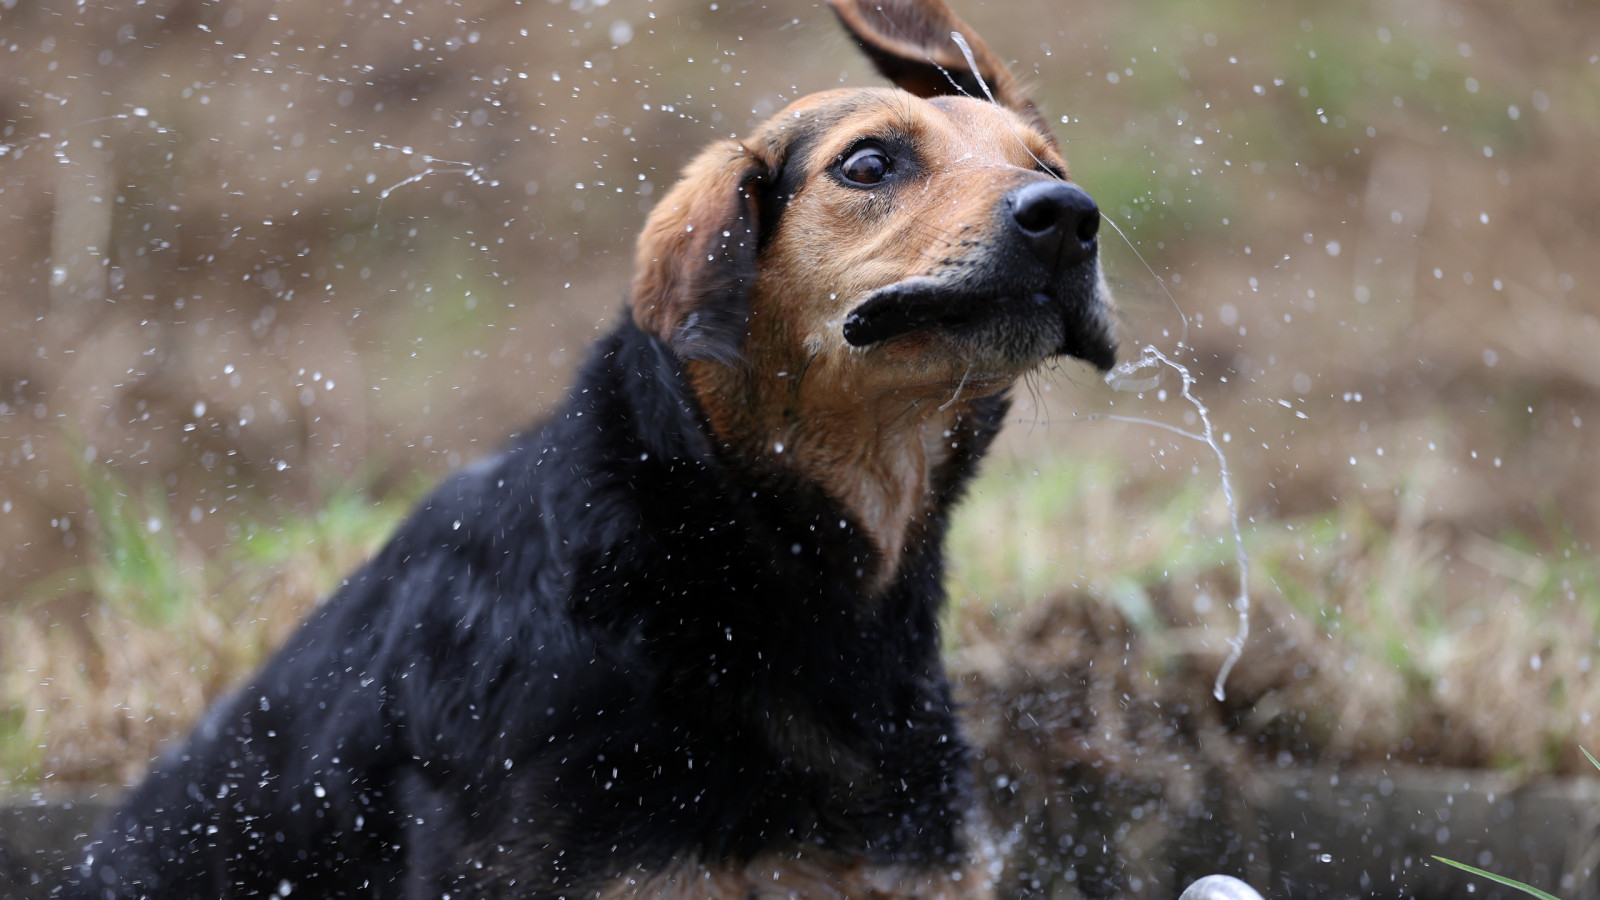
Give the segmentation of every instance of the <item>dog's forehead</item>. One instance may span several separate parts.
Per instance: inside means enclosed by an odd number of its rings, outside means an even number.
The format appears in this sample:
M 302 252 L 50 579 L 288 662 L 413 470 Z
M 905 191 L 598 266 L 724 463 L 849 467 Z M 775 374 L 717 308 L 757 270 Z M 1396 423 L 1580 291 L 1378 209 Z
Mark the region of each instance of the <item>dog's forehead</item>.
M 926 99 L 892 88 L 847 88 L 818 93 L 799 99 L 768 121 L 758 133 L 758 139 L 791 163 L 818 160 L 816 154 L 836 154 L 861 138 L 884 137 L 893 134 L 914 137 L 926 142 L 931 149 L 943 147 L 962 157 L 990 156 L 1030 167 L 1035 159 L 1061 165 L 1061 159 L 1049 140 L 1015 113 L 986 101 L 962 96 L 944 96 Z
M 1058 155 L 1046 137 L 1010 110 L 985 101 L 963 96 L 940 96 L 923 101 L 944 115 L 943 123 L 952 128 L 954 138 L 963 145 L 976 146 L 988 143 L 1007 148 L 1014 152 L 1020 150 L 1033 159 L 1058 159 Z

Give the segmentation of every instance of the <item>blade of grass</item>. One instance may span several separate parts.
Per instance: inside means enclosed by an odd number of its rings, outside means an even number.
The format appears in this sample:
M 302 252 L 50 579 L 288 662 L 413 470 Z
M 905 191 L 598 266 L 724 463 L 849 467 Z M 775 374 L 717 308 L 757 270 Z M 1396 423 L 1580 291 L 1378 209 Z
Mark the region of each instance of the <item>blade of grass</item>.
M 1593 765 L 1598 769 L 1600 769 L 1600 761 L 1585 748 L 1581 747 L 1579 749 L 1588 760 Z
M 1533 887 L 1511 879 L 1459 862 L 1438 856 L 1432 856 L 1435 860 L 1526 893 L 1542 900 L 1560 900 L 1555 896 Z

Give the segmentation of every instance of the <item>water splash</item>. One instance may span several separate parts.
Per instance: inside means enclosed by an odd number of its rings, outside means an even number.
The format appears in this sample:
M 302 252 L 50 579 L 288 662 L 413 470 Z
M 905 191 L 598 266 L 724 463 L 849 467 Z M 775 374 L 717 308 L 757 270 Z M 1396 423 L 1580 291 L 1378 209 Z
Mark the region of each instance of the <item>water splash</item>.
M 988 101 L 995 106 L 1002 106 L 983 77 L 972 50 L 964 36 L 958 31 L 951 31 L 951 38 L 963 54 L 971 73 L 978 83 Z M 1053 169 L 1037 157 L 1007 120 L 1006 126 L 1018 143 L 1041 169 L 1053 173 Z M 966 92 L 943 67 L 933 63 L 939 70 L 961 93 L 966 94 Z
M 1249 557 L 1242 538 L 1236 498 L 1226 457 L 1215 435 L 1208 408 L 1192 393 L 1196 379 L 1185 366 L 1169 358 L 1153 345 L 1146 344 L 1138 358 L 1120 364 L 1107 374 L 1106 381 L 1116 390 L 1139 391 L 1153 387 L 1161 381 L 1159 367 L 1164 365 L 1176 371 L 1182 379 L 1181 395 L 1195 408 L 1204 428 L 1198 433 L 1153 420 L 1102 413 L 1094 417 L 1154 426 L 1209 446 L 1218 459 L 1220 477 L 1234 538 L 1239 579 L 1239 590 L 1233 604 L 1239 616 L 1239 631 L 1229 641 L 1230 651 L 1218 673 L 1212 693 L 1219 702 L 1225 700 L 1225 683 L 1231 671 L 1241 658 L 1249 633 Z M 1181 345 L 1188 337 L 1189 321 L 1167 286 L 1120 227 L 1102 214 L 1157 282 L 1182 319 Z M 982 75 L 970 45 L 959 31 L 951 31 L 951 38 L 960 50 L 984 94 L 991 103 L 1000 105 Z M 1153 376 L 1135 381 L 1134 376 L 1145 369 L 1158 369 Z M 958 91 L 965 92 L 949 73 L 934 63 Z
M 1229 640 L 1230 652 L 1218 673 L 1212 693 L 1219 702 L 1225 699 L 1225 683 L 1232 669 L 1240 659 L 1249 634 L 1249 557 L 1243 541 L 1237 504 L 1228 462 L 1214 431 L 1208 408 L 1192 392 L 1197 380 L 1186 367 L 1168 357 L 1153 345 L 1145 345 L 1138 357 L 1120 364 L 1107 374 L 1106 381 L 1114 389 L 1124 391 L 1143 391 L 1153 388 L 1161 379 L 1160 367 L 1165 366 L 1177 372 L 1182 379 L 1181 396 L 1193 406 L 1203 426 L 1199 433 L 1150 419 L 1109 414 L 1098 414 L 1092 417 L 1152 426 L 1207 445 L 1217 457 L 1221 482 L 1235 544 L 1239 589 L 1233 603 L 1240 619 L 1237 634 Z M 1152 375 L 1136 378 L 1141 372 L 1156 370 Z
M 1187 315 L 1169 289 L 1165 279 L 1154 269 L 1120 225 L 1102 209 L 1101 220 L 1112 227 L 1146 271 L 1159 287 L 1173 309 L 1180 318 L 1181 328 L 1178 340 L 1179 347 L 1185 345 L 1189 338 L 1190 321 Z
M 500 183 L 496 180 L 491 180 L 486 177 L 481 167 L 468 162 L 438 158 L 408 146 L 404 147 L 375 142 L 373 148 L 393 151 L 407 157 L 415 157 L 422 162 L 424 168 L 409 177 L 384 189 L 379 195 L 380 202 L 400 188 L 432 175 L 443 174 L 461 174 L 474 184 L 494 187 Z
M 15 159 L 34 146 L 47 142 L 53 142 L 52 151 L 60 162 L 69 164 L 73 161 L 68 154 L 69 141 L 65 133 L 90 125 L 113 121 L 143 122 L 156 134 L 174 134 L 177 130 L 162 125 L 154 119 L 147 108 L 135 106 L 124 112 L 114 113 L 73 122 L 65 126 L 59 133 L 45 132 L 23 138 L 14 143 L 0 142 L 0 160 L 9 157 Z
M 417 182 L 429 176 L 443 174 L 462 174 L 473 184 L 498 188 L 500 181 L 488 178 L 481 167 L 468 162 L 438 158 L 408 146 L 401 147 L 375 141 L 373 148 L 389 150 L 407 157 L 414 157 L 421 161 L 422 167 L 412 175 L 382 190 L 378 195 L 377 214 L 374 219 L 373 230 L 375 234 L 379 227 L 384 201 L 398 189 Z
M 984 94 L 992 104 L 999 105 L 993 94 L 982 75 L 974 54 L 969 44 L 963 35 L 958 31 L 951 31 L 951 38 L 961 51 L 968 65 L 969 70 L 977 81 Z M 940 71 L 960 91 L 965 92 L 948 72 L 939 66 Z

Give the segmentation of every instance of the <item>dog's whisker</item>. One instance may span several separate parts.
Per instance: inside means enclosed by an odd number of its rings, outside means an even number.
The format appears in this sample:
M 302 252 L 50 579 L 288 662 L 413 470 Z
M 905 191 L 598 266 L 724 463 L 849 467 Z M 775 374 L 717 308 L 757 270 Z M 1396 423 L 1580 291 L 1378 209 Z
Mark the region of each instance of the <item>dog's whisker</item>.
M 1029 425 L 1029 434 L 1033 433 L 1035 429 L 1041 427 L 1048 432 L 1053 422 L 1049 419 L 1050 411 L 1045 401 L 1043 387 L 1040 382 L 1042 378 L 1041 370 L 1035 370 L 1024 377 L 1024 385 L 1029 395 L 1033 411 L 1032 420 Z
M 969 364 L 957 385 L 954 393 L 951 398 L 938 408 L 940 411 L 944 411 L 954 404 L 960 396 L 961 392 L 972 372 L 972 368 Z
M 983 76 L 971 48 L 966 39 L 959 31 L 951 31 L 951 38 L 961 51 L 989 102 L 1001 106 Z M 1007 120 L 1006 126 L 1021 147 L 1033 160 L 1038 167 L 1054 176 L 1054 170 L 1038 157 Z
M 1154 269 L 1116 221 L 1102 210 L 1101 219 L 1112 227 L 1159 286 L 1174 310 L 1179 315 L 1182 326 L 1178 346 L 1186 346 L 1189 333 L 1189 319 L 1169 289 L 1165 281 Z

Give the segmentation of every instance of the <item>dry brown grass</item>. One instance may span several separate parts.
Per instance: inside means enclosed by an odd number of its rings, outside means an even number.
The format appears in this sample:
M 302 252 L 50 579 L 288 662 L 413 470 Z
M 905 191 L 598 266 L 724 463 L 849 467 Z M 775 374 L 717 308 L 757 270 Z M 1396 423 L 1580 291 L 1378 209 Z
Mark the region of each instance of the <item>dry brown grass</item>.
M 1324 765 L 1415 764 L 1508 769 L 1527 774 L 1586 772 L 1580 747 L 1600 745 L 1600 689 L 1591 673 L 1600 636 L 1600 589 L 1586 560 L 1562 567 L 1512 544 L 1476 537 L 1460 560 L 1449 530 L 1422 517 L 1435 484 L 1418 472 L 1401 495 L 1400 516 L 1390 525 L 1358 505 L 1299 520 L 1258 522 L 1245 528 L 1252 561 L 1252 638 L 1219 703 L 1208 694 L 1238 624 L 1230 602 L 1238 585 L 1220 490 L 1195 490 L 1197 481 L 1167 493 L 1129 481 L 1120 462 L 1047 459 L 1004 464 L 981 480 L 954 535 L 955 660 L 978 675 L 994 697 L 1015 699 L 1039 694 L 1011 683 L 1016 679 L 1070 682 L 1101 666 L 1060 708 L 1058 716 L 1107 716 L 1116 723 L 1100 742 L 1125 754 L 1149 746 L 1119 723 L 1122 707 L 1185 709 L 1254 758 Z M 1065 730 L 1063 740 L 1082 740 L 1095 729 Z M 1107 619 L 1116 622 L 1115 639 L 1105 637 Z M 1100 683 L 1111 693 L 1083 695 Z
M 207 705 L 253 668 L 267 648 L 275 646 L 316 595 L 263 598 L 272 617 L 225 617 L 205 608 L 184 619 L 179 628 L 154 629 L 120 618 L 102 608 L 85 615 L 81 630 L 47 624 L 22 616 L 9 616 L 0 651 L 5 666 L 0 691 L 21 711 L 8 725 L 8 780 L 18 784 L 77 785 L 126 785 L 135 782 L 169 743 L 187 733 Z
M 0 611 L 0 784 L 119 785 L 134 782 L 166 746 L 189 731 L 206 707 L 248 675 L 343 576 L 362 563 L 393 526 L 406 501 L 375 505 L 363 491 L 340 490 L 316 516 L 269 525 L 245 523 L 233 550 L 212 559 L 163 539 L 171 524 L 156 502 L 132 503 L 114 478 L 90 472 L 86 476 L 104 490 L 98 512 L 106 530 L 95 540 L 95 556 L 83 567 L 65 574 L 91 597 L 80 615 L 71 618 L 47 607 Z M 164 552 L 182 560 L 172 569 L 149 563 Z

